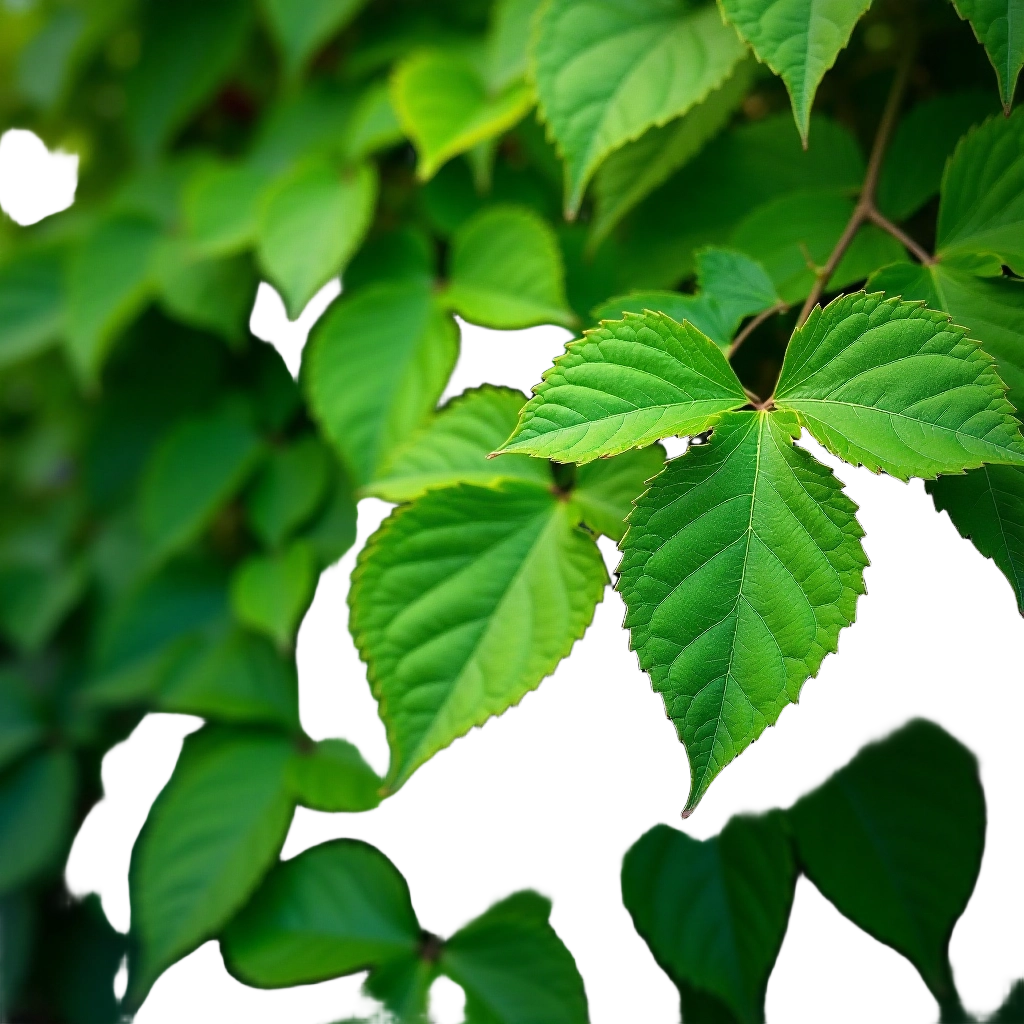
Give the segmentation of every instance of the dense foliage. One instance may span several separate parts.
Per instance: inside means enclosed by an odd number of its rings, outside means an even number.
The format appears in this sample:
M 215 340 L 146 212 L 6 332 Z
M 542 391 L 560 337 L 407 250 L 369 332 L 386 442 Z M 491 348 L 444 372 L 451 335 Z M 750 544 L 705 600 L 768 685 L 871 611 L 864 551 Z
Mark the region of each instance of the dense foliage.
M 48 0 L 0 4 L 0 120 L 80 155 L 75 206 L 30 228 L 0 222 L 0 1008 L 5 1020 L 104 1024 L 132 1014 L 166 967 L 216 937 L 229 970 L 248 984 L 275 988 L 369 970 L 365 988 L 399 1021 L 423 1019 L 430 983 L 443 973 L 466 990 L 466 1024 L 581 1024 L 589 1018 L 583 982 L 536 892 L 511 894 L 445 941 L 420 927 L 405 881 L 381 851 L 344 839 L 279 862 L 293 810 L 370 811 L 442 748 L 535 689 L 585 632 L 609 581 L 596 538 L 617 541 L 630 640 L 689 753 L 687 816 L 719 772 L 780 716 L 853 622 L 866 563 L 855 506 L 831 471 L 796 441 L 805 433 L 836 458 L 902 479 L 924 478 L 937 506 L 1006 574 L 1024 610 L 1024 275 L 1024 116 L 1011 106 L 1024 55 L 1021 0 L 720 0 Z M 679 989 L 686 1021 L 758 1021 L 800 871 L 858 925 L 912 960 L 949 1020 L 964 1019 L 945 948 L 975 883 L 984 839 L 984 802 L 972 756 L 935 726 L 916 722 L 859 757 L 791 809 L 734 821 L 707 843 L 658 825 L 626 854 L 622 893 L 638 929 Z M 387 731 L 392 763 L 381 780 L 345 740 L 310 741 L 299 724 L 294 642 L 320 574 L 354 543 L 355 501 L 370 495 L 397 505 L 360 554 L 352 582 L 350 626 Z M 94 898 L 70 900 L 62 872 L 74 834 L 101 794 L 100 760 L 151 710 L 198 714 L 208 723 L 189 739 L 133 850 L 131 935 L 111 930 Z M 480 386 L 437 408 L 460 350 L 457 318 L 497 330 L 560 323 L 576 335 L 529 397 L 509 388 Z M 248 318 L 260 279 L 277 287 L 292 318 L 338 274 L 345 288 L 314 329 L 295 382 L 274 349 L 249 334 Z M 125 956 L 130 980 L 122 1003 L 111 982 Z M 666 462 L 667 437 L 689 437 L 687 453 Z M 1022 1019 L 1019 986 L 996 1020 Z

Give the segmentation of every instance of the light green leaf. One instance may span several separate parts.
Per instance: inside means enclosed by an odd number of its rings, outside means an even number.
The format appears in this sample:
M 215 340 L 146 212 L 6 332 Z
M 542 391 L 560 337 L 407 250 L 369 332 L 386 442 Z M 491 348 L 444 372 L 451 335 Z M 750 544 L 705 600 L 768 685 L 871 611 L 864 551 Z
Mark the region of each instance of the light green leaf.
M 488 81 L 492 90 L 499 90 L 526 76 L 528 68 L 528 48 L 531 32 L 532 19 L 542 0 L 496 0 L 492 9 L 492 19 L 487 44 Z
M 386 725 L 392 759 L 385 786 L 393 792 L 434 754 L 477 725 L 513 705 L 551 673 L 589 624 L 608 577 L 594 542 L 575 525 L 580 515 L 546 489 L 527 482 L 505 481 L 491 488 L 463 485 L 428 493 L 414 503 L 395 510 L 361 552 L 350 592 L 350 627 Z
M 185 187 L 183 194 L 183 214 L 188 236 L 198 253 L 208 256 L 225 256 L 245 249 L 255 242 L 259 226 L 259 214 L 263 195 L 270 181 L 270 174 L 260 166 L 222 164 L 201 168 Z
M 404 135 L 392 102 L 388 85 L 384 82 L 377 82 L 368 86 L 355 104 L 345 137 L 345 152 L 350 160 L 359 161 L 379 150 L 394 146 L 403 139 Z
M 63 267 L 61 254 L 55 251 L 25 251 L 0 268 L 0 369 L 40 352 L 58 341 L 63 323 Z
M 796 417 L 776 413 L 741 412 L 722 417 L 706 445 L 692 446 L 683 457 L 671 461 L 635 506 L 623 542 L 618 585 L 628 609 L 625 622 L 642 668 L 650 674 L 690 758 L 691 784 L 685 812 L 691 813 L 716 775 L 797 700 L 804 680 L 816 674 L 825 656 L 836 650 L 840 630 L 853 621 L 857 596 L 864 592 L 863 569 L 866 563 L 855 506 L 829 470 L 791 442 L 800 433 Z
M 490 206 L 479 212 L 458 230 L 453 241 L 449 287 L 445 293 L 446 300 L 458 313 L 471 322 L 496 329 L 513 329 L 547 323 L 572 324 L 575 320 L 565 296 L 562 257 L 554 232 L 542 218 L 526 208 L 511 206 Z
M 534 104 L 533 90 L 524 82 L 516 81 L 494 93 L 489 92 L 482 73 L 468 57 L 456 52 L 424 51 L 409 57 L 396 67 L 391 84 L 392 103 L 405 132 L 413 142 L 418 153 L 417 176 L 423 181 L 429 180 L 448 160 L 486 140 L 503 133 L 521 120 Z
M 954 926 L 966 906 L 978 877 L 985 838 L 985 802 L 975 757 L 960 743 L 935 724 L 916 719 L 885 739 L 868 746 L 816 790 L 801 799 L 787 813 L 799 860 L 810 881 L 845 915 L 872 936 L 897 950 L 911 961 L 944 1009 L 959 1002 L 948 959 L 948 945 Z
M 430 282 L 411 280 L 370 286 L 335 303 L 314 328 L 303 356 L 302 376 L 311 408 L 329 440 L 336 446 L 357 484 L 367 484 L 377 475 L 393 450 L 427 419 L 446 384 L 458 354 L 458 332 L 453 319 L 434 301 Z
M 257 534 L 267 547 L 276 548 L 309 519 L 323 502 L 331 483 L 331 456 L 319 439 L 314 434 L 307 434 L 287 447 L 276 449 L 270 454 L 246 498 L 247 515 Z
M 1024 470 L 1011 466 L 985 465 L 962 476 L 942 476 L 925 484 L 938 510 L 946 512 L 961 535 L 972 542 L 981 554 L 993 560 L 1008 580 L 1015 594 L 1019 610 L 1024 614 Z
M 454 934 L 443 946 L 437 967 L 464 989 L 466 995 L 465 1024 L 527 1024 L 534 1021 L 546 1024 L 587 1024 L 589 1017 L 585 987 L 573 957 L 549 923 L 551 901 L 528 889 L 504 898 Z
M 269 279 L 281 292 L 290 319 L 296 319 L 313 295 L 333 277 L 339 274 L 360 243 L 371 221 L 377 193 L 376 173 L 372 165 L 365 164 L 339 174 L 328 162 L 316 160 L 302 165 L 276 182 L 266 194 L 259 225 L 258 250 L 259 260 Z
M 745 47 L 713 6 L 692 10 L 683 3 L 663 0 L 552 0 L 539 16 L 532 54 L 540 108 L 566 164 L 565 207 L 569 217 L 577 214 L 587 183 L 603 160 L 613 151 L 638 138 L 651 126 L 660 126 L 684 114 L 724 83 L 745 53 Z
M 775 395 L 775 406 L 795 412 L 803 425 L 828 450 L 848 462 L 904 479 L 962 472 L 986 462 L 1024 464 L 1024 442 L 991 357 L 946 316 L 917 304 L 861 292 L 839 297 L 823 309 L 817 306 L 789 343 Z
M 674 435 L 694 435 L 709 429 L 724 412 L 747 405 L 748 397 L 719 349 L 689 323 L 677 323 L 663 314 L 650 312 L 638 315 L 626 312 L 624 320 L 607 322 L 566 345 L 566 352 L 555 360 L 521 414 L 519 426 L 501 450 L 549 457 L 565 462 L 585 463 Z
M 239 565 L 232 578 L 230 593 L 232 611 L 239 622 L 269 636 L 282 650 L 292 646 L 300 621 L 311 603 L 319 574 L 313 548 L 308 542 L 301 540 L 274 554 L 251 556 Z
M 623 902 L 657 962 L 679 988 L 684 1019 L 760 1024 L 763 1020 L 767 985 L 786 931 L 798 876 L 782 813 L 774 810 L 766 815 L 732 817 L 720 834 L 702 842 L 665 825 L 657 825 L 638 840 L 624 856 L 621 877 Z M 698 1012 L 708 1004 L 721 1007 L 720 1014 Z
M 220 943 L 228 971 L 246 984 L 269 988 L 306 984 L 354 973 L 416 954 L 420 939 L 420 929 L 405 880 L 395 867 L 378 849 L 357 840 L 342 839 L 320 844 L 276 866 L 242 912 L 224 932 Z
M 289 767 L 291 784 L 298 803 L 315 810 L 332 813 L 365 811 L 379 805 L 382 779 L 371 769 L 355 746 L 341 739 L 326 739 L 296 752 Z
M 154 451 L 144 472 L 140 487 L 139 504 L 140 522 L 153 559 L 160 559 L 186 546 L 202 532 L 220 508 L 241 486 L 261 455 L 260 443 L 242 410 L 230 403 L 211 414 L 183 420 L 170 431 Z
M 366 0 L 261 0 L 276 39 L 283 52 L 287 74 L 293 77 L 300 71 L 314 52 L 345 26 L 355 15 Z
M 526 456 L 505 455 L 489 460 L 488 455 L 502 444 L 514 429 L 526 397 L 517 390 L 489 385 L 465 391 L 445 405 L 434 418 L 395 452 L 376 480 L 363 489 L 363 493 L 395 502 L 411 501 L 429 490 L 462 482 L 490 486 L 507 479 L 523 479 L 550 489 L 554 482 L 548 462 Z
M 158 239 L 158 229 L 152 222 L 133 217 L 122 217 L 103 221 L 86 237 L 72 257 L 68 274 L 65 319 L 66 340 L 72 363 L 83 378 L 90 380 L 95 378 L 117 335 L 144 307 L 152 291 L 150 261 Z
M 30 754 L 0 774 L 0 892 L 7 892 L 27 882 L 44 871 L 57 868 L 70 843 L 77 783 L 75 760 L 67 750 L 49 749 Z
M 626 529 L 626 517 L 632 509 L 634 500 L 644 492 L 648 484 L 663 469 L 665 462 L 665 450 L 661 445 L 655 444 L 643 449 L 630 451 L 610 458 L 596 460 L 578 468 L 572 494 L 572 500 L 578 508 L 586 525 L 595 531 L 620 541 Z
M 1024 6 L 1020 0 L 953 0 L 954 6 L 961 18 L 969 21 L 977 39 L 984 47 L 997 74 L 1000 96 L 1005 112 L 1010 113 L 1018 77 L 1024 62 Z
M 589 241 L 590 247 L 596 247 L 628 212 L 700 152 L 703 147 L 726 126 L 752 85 L 756 64 L 752 59 L 738 64 L 728 79 L 686 114 L 659 127 L 652 127 L 637 139 L 612 152 L 598 170 L 594 179 L 594 212 Z
M 133 930 L 139 953 L 130 970 L 127 1004 L 137 1007 L 162 971 L 220 931 L 248 899 L 279 854 L 294 808 L 286 772 L 293 750 L 288 740 L 276 734 L 208 727 L 188 737 L 171 778 L 155 802 L 133 850 L 129 877 Z
M 972 130 L 960 141 L 944 172 L 936 233 L 936 255 L 944 259 L 954 256 L 993 253 L 1020 275 L 1024 272 L 1024 113 L 1019 109 L 1008 118 L 994 117 Z
M 848 44 L 853 28 L 870 5 L 869 0 L 768 0 L 719 0 L 724 15 L 752 47 L 758 58 L 784 79 L 790 95 L 797 128 L 806 145 L 810 127 L 810 113 L 816 92 L 824 75 L 833 65 L 840 51 Z

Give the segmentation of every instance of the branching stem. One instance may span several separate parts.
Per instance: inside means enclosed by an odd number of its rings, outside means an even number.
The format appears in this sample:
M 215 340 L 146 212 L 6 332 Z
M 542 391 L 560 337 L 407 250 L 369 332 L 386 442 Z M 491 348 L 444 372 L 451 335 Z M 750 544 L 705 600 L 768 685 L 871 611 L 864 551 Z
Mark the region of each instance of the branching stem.
M 735 353 L 754 330 L 772 316 L 777 313 L 784 312 L 788 309 L 788 305 L 780 300 L 779 302 L 758 314 L 749 321 L 732 342 L 726 352 L 726 358 L 731 360 Z

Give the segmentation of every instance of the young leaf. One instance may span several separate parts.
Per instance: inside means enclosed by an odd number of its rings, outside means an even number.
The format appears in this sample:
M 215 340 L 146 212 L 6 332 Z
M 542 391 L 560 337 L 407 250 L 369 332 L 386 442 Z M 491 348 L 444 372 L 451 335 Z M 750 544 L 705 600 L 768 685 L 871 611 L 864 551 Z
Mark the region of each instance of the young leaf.
M 625 518 L 632 509 L 634 500 L 643 493 L 650 481 L 662 471 L 665 463 L 665 450 L 660 444 L 654 444 L 647 448 L 626 452 L 608 459 L 599 459 L 578 468 L 572 498 L 587 526 L 619 542 L 626 530 Z
M 63 323 L 63 267 L 60 253 L 53 251 L 29 251 L 4 264 L 0 270 L 0 369 L 40 352 L 58 341 Z
M 239 565 L 232 579 L 230 594 L 233 612 L 239 622 L 267 635 L 283 650 L 291 647 L 300 622 L 312 599 L 318 577 L 314 550 L 307 541 L 298 540 L 276 554 L 251 556 Z
M 734 1021 L 738 1024 L 756 1024 L 764 1020 L 764 1004 L 768 980 L 784 938 L 794 895 L 797 872 L 782 813 L 775 811 L 761 817 L 733 816 L 719 835 L 702 842 L 665 825 L 657 825 L 638 840 L 624 856 L 621 879 L 623 902 L 655 959 L 680 990 L 684 1019 Z M 721 1015 L 701 1015 L 695 1011 L 708 1002 L 722 1004 Z
M 572 506 L 536 484 L 509 480 L 488 488 L 464 485 L 429 492 L 413 504 L 396 509 L 360 553 L 350 593 L 350 626 L 386 726 L 392 759 L 385 786 L 393 793 L 425 761 L 470 729 L 516 704 L 557 666 L 589 624 L 608 578 L 594 541 L 576 527 L 579 516 Z
M 948 959 L 948 944 L 955 924 L 965 908 L 979 873 L 985 835 L 985 801 L 974 756 L 954 738 L 931 722 L 915 720 L 881 741 L 868 746 L 820 787 L 797 802 L 787 814 L 802 867 L 812 882 L 841 912 L 875 938 L 908 957 L 944 1009 L 958 1000 Z
M 503 455 L 493 459 L 487 458 L 514 430 L 526 397 L 518 390 L 490 385 L 465 391 L 445 405 L 434 418 L 395 452 L 376 480 L 363 489 L 363 493 L 395 502 L 411 501 L 429 490 L 463 482 L 489 486 L 506 479 L 522 479 L 550 488 L 554 482 L 548 462 L 527 456 Z
M 198 253 L 208 256 L 225 256 L 243 250 L 255 242 L 259 226 L 260 206 L 271 177 L 263 167 L 246 164 L 215 164 L 202 168 L 185 187 L 182 198 L 183 214 L 188 238 Z
M 555 0 L 544 8 L 538 21 L 532 55 L 540 108 L 566 164 L 565 207 L 570 218 L 578 212 L 587 183 L 609 153 L 642 135 L 650 127 L 663 125 L 688 111 L 725 82 L 746 51 L 743 45 L 713 6 L 690 10 L 684 4 L 651 0 Z
M 303 357 L 302 377 L 312 410 L 328 438 L 334 443 L 358 485 L 369 483 L 382 468 L 392 451 L 426 420 L 447 383 L 458 352 L 458 333 L 453 319 L 433 300 L 430 283 L 418 279 L 371 286 L 334 304 L 314 328 Z
M 362 811 L 374 808 L 380 803 L 381 778 L 366 763 L 358 749 L 346 741 L 339 739 L 326 739 L 312 745 L 309 750 L 299 750 L 294 754 L 289 769 L 292 788 L 298 803 L 315 810 L 333 813 Z
M 483 76 L 471 60 L 458 52 L 424 51 L 413 55 L 398 65 L 392 77 L 391 100 L 403 128 L 414 144 L 418 153 L 417 176 L 424 181 L 429 180 L 450 159 L 473 148 L 477 144 L 499 135 L 520 121 L 534 104 L 533 91 L 525 82 L 516 81 L 493 94 L 489 92 Z
M 823 309 L 816 307 L 790 341 L 775 394 L 776 407 L 795 411 L 802 425 L 823 445 L 845 461 L 904 479 L 914 476 L 932 478 L 941 473 L 958 473 L 986 462 L 1024 464 L 1024 441 L 991 358 L 946 316 L 917 304 L 861 292 L 839 297 Z
M 521 413 L 519 425 L 501 450 L 548 457 L 564 462 L 584 463 L 675 435 L 694 435 L 711 428 L 723 413 L 749 403 L 740 383 L 718 347 L 689 323 L 677 323 L 664 314 L 649 311 L 639 315 L 626 312 L 624 320 L 608 322 L 585 332 L 582 339 L 569 342 L 563 355 L 557 358 Z
M 1024 112 L 1018 109 L 1009 118 L 994 117 L 972 130 L 961 140 L 947 165 L 943 178 L 936 233 L 936 255 L 945 260 L 952 256 L 994 253 L 1018 274 L 1024 273 Z
M 453 241 L 449 287 L 445 294 L 446 302 L 468 321 L 496 329 L 513 329 L 548 323 L 572 324 L 575 319 L 565 296 L 562 259 L 555 233 L 544 220 L 528 209 L 514 206 L 490 206 L 481 211 L 460 228 Z
M 806 147 L 810 128 L 810 111 L 820 82 L 849 40 L 855 25 L 870 5 L 870 0 L 835 0 L 824 8 L 811 0 L 720 0 L 723 13 L 752 47 L 758 58 L 783 78 L 790 96 L 796 124 Z
M 286 772 L 293 749 L 286 738 L 273 734 L 208 727 L 188 737 L 171 778 L 155 802 L 133 850 L 129 877 L 132 911 L 132 929 L 137 941 L 137 956 L 131 964 L 127 1004 L 138 1007 L 161 971 L 219 932 L 248 899 L 279 854 L 294 808 Z
M 466 994 L 465 1018 L 468 1024 L 523 1024 L 534 1021 L 550 1024 L 587 1024 L 589 1016 L 583 981 L 572 956 L 549 923 L 551 901 L 532 891 L 522 891 L 505 898 L 458 931 L 443 946 L 437 967 L 463 988 Z
M 259 260 L 269 279 L 281 292 L 290 319 L 297 319 L 305 305 L 327 281 L 339 274 L 360 243 L 370 223 L 377 194 L 376 172 L 370 163 L 340 173 L 325 161 L 316 160 L 302 165 L 276 182 L 266 194 L 259 225 L 258 248 Z
M 250 986 L 270 988 L 307 984 L 361 971 L 415 954 L 421 935 L 406 881 L 391 862 L 377 849 L 358 840 L 342 839 L 323 843 L 275 866 L 242 911 L 221 935 L 221 948 L 229 973 Z
M 707 444 L 691 448 L 683 457 L 673 460 L 637 502 L 623 541 L 618 587 L 625 600 L 632 645 L 665 705 L 690 758 L 691 785 L 685 811 L 691 813 L 716 775 L 776 720 L 785 706 L 796 701 L 805 679 L 816 674 L 825 655 L 836 650 L 840 630 L 853 621 L 857 596 L 864 592 L 863 571 L 866 562 L 854 506 L 830 471 L 792 443 L 800 428 L 794 416 L 746 412 L 722 416 Z
M 1024 469 L 1012 466 L 985 465 L 962 476 L 943 476 L 925 485 L 938 511 L 946 511 L 962 536 L 972 541 L 981 554 L 993 560 L 1008 580 L 1015 594 L 1019 610 L 1024 614 Z
M 365 0 L 262 0 L 262 4 L 276 39 L 283 52 L 286 70 L 289 77 L 294 77 L 302 68 L 317 49 L 354 17 Z
M 1018 0 L 953 0 L 954 6 L 961 18 L 969 21 L 977 39 L 984 47 L 997 74 L 1000 97 L 1006 114 L 1010 111 L 1019 74 L 1024 63 L 1024 24 L 1021 20 L 1021 10 Z

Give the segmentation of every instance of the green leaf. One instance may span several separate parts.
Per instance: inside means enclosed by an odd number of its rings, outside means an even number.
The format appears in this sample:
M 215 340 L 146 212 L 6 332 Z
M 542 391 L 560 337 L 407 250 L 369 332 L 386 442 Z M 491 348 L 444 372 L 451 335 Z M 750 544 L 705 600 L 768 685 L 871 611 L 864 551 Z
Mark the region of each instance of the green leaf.
M 492 9 L 492 18 L 488 39 L 487 65 L 489 83 L 492 89 L 499 90 L 525 77 L 528 69 L 528 45 L 530 40 L 532 20 L 542 0 L 496 0 Z
M 358 161 L 380 150 L 394 146 L 403 140 L 404 135 L 392 102 L 389 87 L 385 82 L 375 82 L 368 86 L 355 104 L 346 133 L 345 152 L 350 160 Z
M 600 554 L 592 540 L 575 525 L 580 517 L 571 504 L 558 500 L 550 491 L 525 481 L 505 481 L 491 488 L 463 485 L 428 493 L 414 503 L 395 510 L 360 553 L 350 593 L 350 626 L 386 726 L 392 758 L 385 786 L 393 792 L 434 754 L 476 725 L 514 705 L 551 673 L 588 626 L 608 578 Z
M 689 323 L 677 323 L 664 314 L 648 312 L 638 315 L 626 312 L 624 320 L 607 322 L 567 344 L 565 353 L 554 361 L 521 414 L 519 426 L 501 450 L 549 457 L 565 462 L 584 463 L 675 435 L 694 435 L 709 429 L 724 412 L 747 405 L 747 395 L 719 349 Z
M 198 253 L 208 256 L 225 256 L 245 249 L 255 242 L 259 228 L 260 207 L 270 179 L 268 172 L 260 166 L 229 164 L 217 164 L 200 169 L 185 187 L 182 200 L 183 215 L 188 237 Z
M 27 882 L 44 871 L 57 868 L 70 843 L 76 793 L 76 765 L 71 753 L 61 749 L 48 749 L 31 754 L 7 768 L 0 776 L 0 892 L 7 892 Z
M 290 775 L 292 787 L 299 804 L 323 812 L 356 812 L 372 809 L 380 803 L 381 778 L 371 769 L 355 746 L 341 739 L 327 739 L 311 745 L 310 749 L 296 752 L 290 764 Z
M 552 0 L 539 16 L 532 54 L 540 109 L 566 165 L 565 204 L 567 215 L 574 216 L 579 209 L 587 183 L 607 155 L 654 127 L 685 114 L 723 84 L 746 52 L 741 42 L 713 6 L 690 11 L 683 3 L 646 0 Z
M 289 742 L 279 735 L 208 727 L 188 737 L 171 778 L 155 802 L 133 850 L 129 877 L 133 928 L 138 953 L 130 966 L 128 1004 L 137 1007 L 162 971 L 220 931 L 248 899 L 279 854 L 294 808 L 286 772 L 293 751 Z
M 528 889 L 504 898 L 454 934 L 443 946 L 437 967 L 463 988 L 466 995 L 465 1024 L 527 1024 L 534 1021 L 546 1024 L 587 1024 L 589 1017 L 584 985 L 573 957 L 549 923 L 551 901 Z
M 977 39 L 984 47 L 997 74 L 1000 96 L 1005 112 L 1010 113 L 1018 77 L 1024 62 L 1024 23 L 1021 19 L 1024 11 L 1019 0 L 953 0 L 954 6 L 961 18 L 969 21 Z
M 665 825 L 657 825 L 638 840 L 625 855 L 622 868 L 622 897 L 636 928 L 658 963 L 680 989 L 684 1020 L 690 1020 L 694 1004 L 709 998 L 724 1005 L 723 1019 L 741 1024 L 762 1023 L 767 985 L 786 931 L 798 874 L 782 814 L 774 810 L 765 816 L 733 816 L 719 835 L 702 842 Z M 693 1021 L 720 1019 L 693 1013 Z
M 1024 113 L 1018 109 L 1008 118 L 995 116 L 972 130 L 960 141 L 944 172 L 936 232 L 936 253 L 942 260 L 953 256 L 993 253 L 1018 274 L 1024 273 L 1024 127 Z
M 836 650 L 840 630 L 853 621 L 857 596 L 864 592 L 863 569 L 867 563 L 854 506 L 830 471 L 792 441 L 800 432 L 795 416 L 744 412 L 723 416 L 706 445 L 692 446 L 683 457 L 671 461 L 636 505 L 623 541 L 618 588 L 625 599 L 632 646 L 664 702 L 690 758 L 691 785 L 685 811 L 691 813 L 716 775 L 797 700 L 804 680 L 816 674 L 825 655 Z
M 424 422 L 445 387 L 458 354 L 458 333 L 454 321 L 434 300 L 429 282 L 412 280 L 370 286 L 335 303 L 315 326 L 303 356 L 302 377 L 313 414 L 342 457 L 357 484 L 366 484 L 376 476 L 393 450 Z
M 335 563 L 355 543 L 357 510 L 351 484 L 339 467 L 335 467 L 331 489 L 322 509 L 312 523 L 303 530 L 301 537 L 313 546 L 318 566 L 322 570 Z
M 240 630 L 232 630 L 208 645 L 203 645 L 172 668 L 161 688 L 158 707 L 164 711 L 196 715 L 222 722 L 278 725 L 290 729 L 298 728 L 298 688 L 294 664 L 283 660 L 266 640 Z
M 1019 979 L 1013 983 L 1004 1002 L 992 1017 L 988 1018 L 989 1024 L 1015 1024 L 1024 1019 L 1024 980 Z
M 281 292 L 290 319 L 297 319 L 303 308 L 322 286 L 339 274 L 360 243 L 371 221 L 377 193 L 376 173 L 372 165 L 365 164 L 339 174 L 328 162 L 316 160 L 302 165 L 276 182 L 265 195 L 259 228 L 258 247 L 259 260 L 269 279 Z
M 525 82 L 517 81 L 494 93 L 489 92 L 483 75 L 471 59 L 458 52 L 424 51 L 411 56 L 396 66 L 391 83 L 391 100 L 404 131 L 414 143 L 418 154 L 417 175 L 423 181 L 429 180 L 451 158 L 468 151 L 478 144 L 503 133 L 522 119 L 534 103 L 533 91 Z
M 277 865 L 220 939 L 226 966 L 232 975 L 249 985 L 272 988 L 311 983 L 353 973 L 416 954 L 421 931 L 404 877 L 378 849 L 357 840 L 343 839 L 323 843 Z
M 982 555 L 993 560 L 1008 580 L 1015 594 L 1019 610 L 1024 614 L 1024 470 L 1017 467 L 985 465 L 962 476 L 943 476 L 925 485 L 939 511 L 946 511 L 960 534 L 971 541 Z
M 30 653 L 40 651 L 83 594 L 88 582 L 87 566 L 81 561 L 67 563 L 61 558 L 40 557 L 30 552 L 23 558 L 16 557 L 0 558 L 0 632 L 20 651 Z
M 445 294 L 446 301 L 468 321 L 492 328 L 513 329 L 548 323 L 572 324 L 575 320 L 565 297 L 562 258 L 554 232 L 544 220 L 528 209 L 514 206 L 490 206 L 478 213 L 459 229 L 453 241 L 449 287 Z
M 166 435 L 154 452 L 144 472 L 139 498 L 139 510 L 141 525 L 153 559 L 160 559 L 188 545 L 204 530 L 220 508 L 242 485 L 261 455 L 261 444 L 241 409 L 228 401 L 213 413 L 183 420 Z
M 29 699 L 29 688 L 25 681 L 13 671 L 2 669 L 0 673 L 0 770 L 35 746 L 44 734 L 44 725 L 35 712 Z
M 708 296 L 701 294 L 688 294 L 677 292 L 656 290 L 635 292 L 610 299 L 592 311 L 591 319 L 598 322 L 622 320 L 627 313 L 640 314 L 648 310 L 663 314 L 680 323 L 686 321 L 721 348 L 726 349 L 731 339 L 718 304 Z
M 71 259 L 68 275 L 65 320 L 66 339 L 72 363 L 86 381 L 95 378 L 116 336 L 143 309 L 153 288 L 150 263 L 158 238 L 158 229 L 152 222 L 133 217 L 121 217 L 102 221 L 80 244 Z
M 797 127 L 806 147 L 810 126 L 810 112 L 819 84 L 849 40 L 855 25 L 870 5 L 870 0 L 833 0 L 824 6 L 812 0 L 720 0 L 723 13 L 753 49 L 758 58 L 783 78 L 790 96 Z
M 626 528 L 625 518 L 633 508 L 633 501 L 645 491 L 648 483 L 664 469 L 665 451 L 661 445 L 655 444 L 643 449 L 629 451 L 613 457 L 596 460 L 578 468 L 572 498 L 588 527 L 617 541 L 621 540 Z
M 628 212 L 700 152 L 703 147 L 726 126 L 750 89 L 754 79 L 756 64 L 752 59 L 739 63 L 726 81 L 686 114 L 659 127 L 652 127 L 637 139 L 613 151 L 599 168 L 594 179 L 594 196 L 595 210 L 591 226 L 589 245 L 596 248 Z
M 763 264 L 782 299 L 789 304 L 800 302 L 809 294 L 816 281 L 816 270 L 824 265 L 852 216 L 854 205 L 852 200 L 832 192 L 817 191 L 785 195 L 770 201 L 751 212 L 732 232 L 729 244 Z M 830 279 L 829 290 L 838 290 L 863 279 L 886 264 L 905 258 L 905 250 L 894 238 L 872 224 L 861 227 Z
M 966 906 L 980 870 L 985 834 L 985 802 L 975 757 L 961 744 L 937 725 L 917 719 L 883 740 L 863 748 L 852 761 L 787 811 L 799 861 L 810 880 L 843 914 L 875 938 L 908 957 L 943 1008 L 958 1000 L 948 959 L 948 943 L 955 925 Z
M 551 487 L 554 482 L 549 465 L 544 461 L 525 456 L 505 455 L 492 459 L 487 458 L 514 430 L 526 397 L 516 389 L 484 385 L 465 392 L 450 401 L 404 445 L 396 450 L 376 480 L 363 489 L 363 493 L 394 502 L 411 501 L 429 490 L 461 483 L 490 486 L 507 479 L 520 479 L 534 482 L 542 487 Z
M 236 569 L 232 579 L 230 592 L 232 611 L 239 622 L 269 636 L 283 650 L 292 646 L 300 621 L 311 603 L 319 574 L 312 545 L 301 539 L 275 554 L 250 556 Z
M 248 517 L 257 534 L 267 547 L 276 548 L 309 519 L 322 503 L 330 486 L 331 456 L 315 435 L 307 434 L 287 447 L 274 450 L 266 461 L 246 498 Z
M 46 349 L 59 340 L 64 316 L 63 301 L 63 262 L 59 252 L 43 250 L 21 253 L 0 268 L 0 370 Z
M 283 52 L 287 74 L 294 77 L 307 62 L 314 52 L 345 26 L 356 14 L 366 0 L 262 0 L 262 4 L 276 39 Z
M 904 479 L 962 472 L 986 462 L 1024 464 L 1024 442 L 992 360 L 963 329 L 950 323 L 947 316 L 914 303 L 861 292 L 838 297 L 823 310 L 817 306 L 790 341 L 775 394 L 776 407 L 795 411 L 802 425 L 831 452 L 846 461 Z

